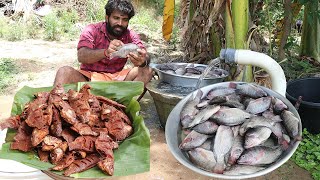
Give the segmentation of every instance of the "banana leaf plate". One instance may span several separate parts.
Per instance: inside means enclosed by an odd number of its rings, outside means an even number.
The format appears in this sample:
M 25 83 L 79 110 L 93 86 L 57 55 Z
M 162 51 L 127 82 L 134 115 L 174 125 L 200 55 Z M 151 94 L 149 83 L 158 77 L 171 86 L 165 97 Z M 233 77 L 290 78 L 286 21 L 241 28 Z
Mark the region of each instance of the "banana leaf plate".
M 100 95 L 111 99 L 123 104 L 127 107 L 125 112 L 133 122 L 134 133 L 126 139 L 120 144 L 118 149 L 114 150 L 114 156 L 115 160 L 114 169 L 114 176 L 126 176 L 146 172 L 150 170 L 150 136 L 149 131 L 145 126 L 143 118 L 139 115 L 140 107 L 139 103 L 134 98 L 142 93 L 144 87 L 142 82 L 81 82 L 74 84 L 63 85 L 66 92 L 70 89 L 79 91 L 83 84 L 88 83 L 91 87 L 91 93 L 95 95 Z M 52 177 L 68 178 L 62 175 L 62 172 L 52 171 L 47 170 L 54 166 L 50 163 L 40 161 L 39 158 L 35 152 L 31 152 L 25 153 L 21 151 L 10 149 L 10 143 L 13 142 L 13 138 L 16 134 L 16 130 L 8 129 L 6 136 L 6 141 L 2 146 L 0 153 L 0 158 L 13 160 L 42 171 Z M 34 99 L 34 94 L 38 92 L 49 91 L 54 87 L 33 88 L 25 86 L 16 93 L 11 111 L 11 115 L 21 114 L 26 103 Z M 95 167 L 80 173 L 72 174 L 71 177 L 76 178 L 84 178 L 88 179 L 93 178 L 103 178 L 110 177 L 102 172 L 98 167 Z

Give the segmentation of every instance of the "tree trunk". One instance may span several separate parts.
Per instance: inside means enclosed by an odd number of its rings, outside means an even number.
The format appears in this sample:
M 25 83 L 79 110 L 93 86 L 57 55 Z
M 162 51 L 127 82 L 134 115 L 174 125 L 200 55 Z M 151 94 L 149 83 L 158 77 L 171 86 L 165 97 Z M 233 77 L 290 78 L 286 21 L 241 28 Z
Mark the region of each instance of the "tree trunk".
M 317 14 L 320 9 L 319 7 L 320 3 L 317 1 L 309 2 L 305 5 L 304 16 L 303 27 L 301 41 L 301 51 L 300 55 L 303 56 L 308 56 L 313 58 L 317 61 L 320 62 L 320 22 L 319 15 Z
M 281 37 L 280 45 L 278 55 L 278 60 L 280 61 L 284 59 L 285 59 L 285 46 L 287 42 L 288 37 L 290 33 L 292 25 L 292 15 L 291 0 L 285 0 L 284 3 L 284 20 L 283 33 Z

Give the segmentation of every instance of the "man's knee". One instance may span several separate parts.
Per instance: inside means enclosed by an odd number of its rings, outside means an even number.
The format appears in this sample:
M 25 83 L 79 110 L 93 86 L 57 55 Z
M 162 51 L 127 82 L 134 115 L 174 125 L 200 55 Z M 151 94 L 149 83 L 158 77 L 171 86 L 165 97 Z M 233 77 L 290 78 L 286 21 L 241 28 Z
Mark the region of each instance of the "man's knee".
M 73 68 L 69 66 L 62 66 L 64 67 L 60 67 L 57 72 L 57 75 L 55 76 L 63 76 L 73 74 L 76 70 Z

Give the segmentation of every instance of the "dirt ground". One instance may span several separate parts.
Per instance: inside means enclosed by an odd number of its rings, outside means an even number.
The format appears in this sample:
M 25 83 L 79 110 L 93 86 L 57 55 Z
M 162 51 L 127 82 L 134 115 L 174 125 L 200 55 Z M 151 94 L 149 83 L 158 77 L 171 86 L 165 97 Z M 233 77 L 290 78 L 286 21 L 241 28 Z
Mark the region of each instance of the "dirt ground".
M 16 86 L 11 87 L 6 95 L 0 96 L 0 120 L 9 116 L 14 94 L 21 88 L 26 85 L 33 87 L 41 87 L 52 86 L 56 70 L 60 67 L 67 65 L 72 66 L 77 66 L 76 55 L 76 46 L 77 42 L 68 42 L 64 43 L 56 42 L 48 42 L 40 40 L 24 40 L 26 41 L 16 42 L 0 41 L 0 58 L 13 58 L 22 68 L 24 73 L 19 77 L 20 81 Z M 159 118 L 156 112 L 153 100 L 148 92 L 141 101 L 141 112 L 150 131 L 151 139 L 151 145 L 150 149 L 151 153 L 150 162 L 151 166 L 149 172 L 126 177 L 118 177 L 113 179 L 141 179 L 162 180 L 167 179 L 171 180 L 182 179 L 195 179 L 202 180 L 211 179 L 211 178 L 195 173 L 182 165 L 173 157 L 166 144 L 164 130 L 160 127 Z M 261 177 L 254 179 L 261 180 L 307 180 L 312 179 L 309 173 L 305 170 L 299 167 L 289 160 L 288 162 L 273 172 Z

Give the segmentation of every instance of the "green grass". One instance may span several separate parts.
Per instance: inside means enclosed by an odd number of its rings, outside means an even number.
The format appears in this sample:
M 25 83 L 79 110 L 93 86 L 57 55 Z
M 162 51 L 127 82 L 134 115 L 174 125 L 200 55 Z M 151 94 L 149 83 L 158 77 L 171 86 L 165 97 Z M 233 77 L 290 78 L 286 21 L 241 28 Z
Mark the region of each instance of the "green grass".
M 0 58 L 0 94 L 3 94 L 5 89 L 10 86 L 14 84 L 16 84 L 16 79 L 17 75 L 19 72 L 19 67 L 16 66 L 13 59 L 6 58 L 2 58 L 1 60 Z
M 157 19 L 158 17 L 155 15 L 153 10 L 148 8 L 144 6 L 141 6 L 136 14 L 130 21 L 130 25 L 134 25 L 139 26 L 139 27 L 144 29 L 145 30 L 155 32 L 159 31 L 161 29 L 162 25 Z
M 87 0 L 86 16 L 86 20 L 87 22 L 91 22 L 104 21 L 105 17 L 105 11 L 104 7 L 107 2 L 108 1 L 102 0 L 89 0 L 88 2 Z
M 53 6 L 53 11 L 48 15 L 44 17 L 40 17 L 35 15 L 31 15 L 27 22 L 23 22 L 21 17 L 14 18 L 14 21 L 4 16 L 0 16 L 0 38 L 11 41 L 17 41 L 27 39 L 43 39 L 51 41 L 68 40 L 77 40 L 81 32 L 75 25 L 76 23 L 80 23 L 84 25 L 105 20 L 105 11 L 104 7 L 108 0 L 89 0 L 80 3 L 84 10 L 84 12 L 78 12 L 72 7 L 80 4 L 70 4 L 58 9 Z M 135 0 L 133 3 L 135 8 L 136 14 L 130 21 L 130 25 L 134 26 L 136 31 L 146 33 L 149 38 L 162 38 L 162 16 L 164 4 L 164 0 L 140 0 L 142 1 Z M 174 28 L 171 43 L 177 43 L 179 29 L 174 26 Z M 177 19 L 179 15 L 180 0 L 177 0 L 175 6 L 175 18 Z
M 297 78 L 311 77 L 317 74 L 319 74 L 320 70 L 320 66 L 312 64 L 308 59 L 303 59 L 298 57 L 294 55 L 288 57 L 287 60 L 280 64 L 283 69 L 283 70 L 288 81 L 290 80 L 299 79 Z
M 291 158 L 297 165 L 307 170 L 311 173 L 313 178 L 316 180 L 320 180 L 320 134 L 315 135 L 311 134 L 305 129 L 304 128 L 303 135 L 303 139 L 300 144 L 298 148 L 294 154 Z

